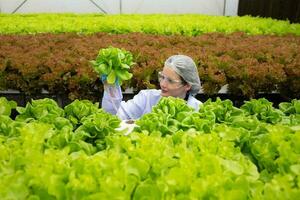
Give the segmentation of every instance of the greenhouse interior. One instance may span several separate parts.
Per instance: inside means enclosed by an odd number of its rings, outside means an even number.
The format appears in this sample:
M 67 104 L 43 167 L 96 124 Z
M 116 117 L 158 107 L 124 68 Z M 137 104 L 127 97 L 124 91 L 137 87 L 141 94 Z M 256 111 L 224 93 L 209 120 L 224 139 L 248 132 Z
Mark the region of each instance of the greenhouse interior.
M 196 200 L 200 199 L 249 200 L 294 200 L 300 198 L 300 0 L 0 0 L 0 200 L 97 200 L 101 199 L 136 200 Z

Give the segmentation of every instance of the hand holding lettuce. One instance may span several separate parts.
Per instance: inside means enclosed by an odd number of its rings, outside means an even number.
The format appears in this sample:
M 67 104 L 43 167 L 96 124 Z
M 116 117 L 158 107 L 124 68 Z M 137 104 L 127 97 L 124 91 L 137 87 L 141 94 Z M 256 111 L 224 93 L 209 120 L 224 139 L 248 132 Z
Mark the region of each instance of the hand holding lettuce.
M 92 60 L 91 63 L 93 68 L 96 72 L 100 76 L 102 81 L 106 80 L 108 84 L 117 84 L 122 85 L 122 81 L 131 79 L 132 78 L 132 74 L 128 71 L 134 63 L 133 61 L 133 57 L 131 53 L 125 50 L 117 48 L 111 47 L 108 48 L 100 50 L 96 58 L 96 60 Z

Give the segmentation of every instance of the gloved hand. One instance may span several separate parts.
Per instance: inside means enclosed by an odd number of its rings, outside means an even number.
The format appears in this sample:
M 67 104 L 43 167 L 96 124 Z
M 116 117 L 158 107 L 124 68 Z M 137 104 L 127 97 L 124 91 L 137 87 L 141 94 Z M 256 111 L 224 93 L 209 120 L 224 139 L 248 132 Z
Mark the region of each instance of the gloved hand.
M 108 84 L 107 81 L 107 75 L 101 75 L 101 77 L 100 77 L 103 84 Z M 118 76 L 115 81 L 114 85 L 119 86 L 119 83 Z
M 107 75 L 101 75 L 101 77 L 100 78 L 103 84 L 106 83 L 107 77 Z

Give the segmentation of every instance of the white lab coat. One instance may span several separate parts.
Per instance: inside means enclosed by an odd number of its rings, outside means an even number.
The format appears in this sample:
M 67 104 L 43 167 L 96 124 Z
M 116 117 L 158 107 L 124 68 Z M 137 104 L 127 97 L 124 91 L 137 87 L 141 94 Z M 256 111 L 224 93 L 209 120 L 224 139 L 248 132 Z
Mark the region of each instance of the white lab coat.
M 139 118 L 143 115 L 147 113 L 151 112 L 153 106 L 157 104 L 161 97 L 161 90 L 153 89 L 142 90 L 136 95 L 135 95 L 133 99 L 126 101 L 122 101 L 123 96 L 122 95 L 120 87 L 115 87 L 115 95 L 114 99 L 105 89 L 102 101 L 102 108 L 106 111 L 112 114 L 116 114 L 120 119 L 125 120 L 132 119 L 134 120 Z M 197 111 L 199 110 L 199 105 L 202 104 L 201 102 L 191 95 L 190 94 L 186 103 Z

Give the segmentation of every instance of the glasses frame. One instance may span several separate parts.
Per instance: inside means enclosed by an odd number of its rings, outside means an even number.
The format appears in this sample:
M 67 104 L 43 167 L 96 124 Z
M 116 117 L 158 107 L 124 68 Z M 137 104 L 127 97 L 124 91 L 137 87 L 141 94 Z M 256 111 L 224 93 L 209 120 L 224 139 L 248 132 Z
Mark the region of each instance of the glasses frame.
M 185 82 L 181 80 L 174 80 L 170 78 L 165 75 L 160 71 L 159 73 L 158 71 L 158 81 L 161 82 L 164 80 L 166 80 L 167 83 L 171 85 L 173 85 L 177 83 L 183 84 Z

